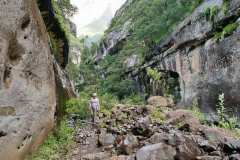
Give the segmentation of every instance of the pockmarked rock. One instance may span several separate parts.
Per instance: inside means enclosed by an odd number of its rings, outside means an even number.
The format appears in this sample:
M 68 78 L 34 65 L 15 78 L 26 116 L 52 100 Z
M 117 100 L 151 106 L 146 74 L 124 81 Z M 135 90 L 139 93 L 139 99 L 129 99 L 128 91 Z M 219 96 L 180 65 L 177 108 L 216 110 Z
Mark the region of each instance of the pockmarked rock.
M 149 105 L 152 105 L 158 107 L 173 107 L 174 105 L 174 103 L 172 99 L 170 98 L 159 96 L 154 96 L 150 97 L 147 101 Z
M 143 147 L 137 151 L 136 155 L 136 159 L 139 160 L 151 160 L 174 160 L 174 158 L 176 154 L 176 150 L 172 147 L 163 143 L 157 143 L 159 144 L 148 145 Z

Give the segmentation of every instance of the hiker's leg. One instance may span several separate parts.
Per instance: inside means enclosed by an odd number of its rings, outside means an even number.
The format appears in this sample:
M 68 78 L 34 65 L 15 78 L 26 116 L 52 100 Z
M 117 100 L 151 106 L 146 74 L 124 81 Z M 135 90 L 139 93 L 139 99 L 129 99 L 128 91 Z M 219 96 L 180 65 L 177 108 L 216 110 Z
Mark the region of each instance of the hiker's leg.
M 93 108 L 92 120 L 93 124 L 94 122 L 95 124 L 96 112 Z

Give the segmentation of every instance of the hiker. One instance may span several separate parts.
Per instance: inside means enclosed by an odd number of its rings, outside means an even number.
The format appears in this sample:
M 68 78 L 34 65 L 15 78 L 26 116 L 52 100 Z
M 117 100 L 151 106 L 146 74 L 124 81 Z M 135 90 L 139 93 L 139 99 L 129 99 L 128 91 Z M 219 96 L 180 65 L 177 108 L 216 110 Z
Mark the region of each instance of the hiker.
M 89 104 L 92 115 L 92 122 L 95 123 L 96 119 L 96 117 L 100 109 L 100 105 L 99 100 L 97 97 L 97 94 L 95 93 L 93 93 Z

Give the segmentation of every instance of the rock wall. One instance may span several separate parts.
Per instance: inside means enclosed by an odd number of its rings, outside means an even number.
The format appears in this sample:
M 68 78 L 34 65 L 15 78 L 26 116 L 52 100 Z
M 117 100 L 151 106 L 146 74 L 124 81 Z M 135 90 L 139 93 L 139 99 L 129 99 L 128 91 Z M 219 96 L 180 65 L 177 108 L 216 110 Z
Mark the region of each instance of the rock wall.
M 203 4 L 196 9 L 194 13 L 183 22 L 170 37 L 156 48 L 156 53 L 151 60 L 144 63 L 141 68 L 130 71 L 131 74 L 138 76 L 141 72 L 145 71 L 147 67 L 157 68 L 161 72 L 169 71 L 177 73 L 180 77 L 181 99 L 180 106 L 189 106 L 195 100 L 197 100 L 203 110 L 208 113 L 215 110 L 219 93 L 225 93 L 225 106 L 235 113 L 240 113 L 239 107 L 240 103 L 240 98 L 239 94 L 240 86 L 240 58 L 240 29 L 239 25 L 240 9 L 240 0 L 231 0 L 227 2 L 220 0 L 206 0 Z M 206 17 L 207 8 L 211 11 L 216 8 L 217 8 L 211 20 Z M 229 31 L 230 26 L 229 24 L 233 24 L 239 26 Z M 217 37 L 217 33 L 222 34 L 221 38 Z M 227 6 L 227 10 L 223 9 Z
M 0 160 L 22 160 L 26 154 L 35 150 L 42 142 L 50 131 L 54 126 L 54 118 L 56 107 L 56 89 L 55 76 L 61 79 L 63 78 L 54 73 L 53 64 L 54 59 L 53 58 L 49 46 L 49 41 L 47 32 L 36 2 L 32 0 L 2 0 L 0 3 L 0 65 Z M 68 78 L 61 85 L 68 83 Z M 69 88 L 66 85 L 62 88 Z

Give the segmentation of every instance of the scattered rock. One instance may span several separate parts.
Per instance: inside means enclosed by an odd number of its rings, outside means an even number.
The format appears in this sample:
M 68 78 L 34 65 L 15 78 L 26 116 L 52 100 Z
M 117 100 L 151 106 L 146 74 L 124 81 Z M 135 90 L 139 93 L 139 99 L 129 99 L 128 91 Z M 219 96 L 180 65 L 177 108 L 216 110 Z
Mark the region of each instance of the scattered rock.
M 216 156 L 201 156 L 199 157 L 195 158 L 198 160 L 223 160 L 222 157 Z
M 115 141 L 115 136 L 113 134 L 105 132 L 107 131 L 105 130 L 101 130 L 101 132 L 98 138 L 98 141 L 101 146 L 106 146 L 113 145 Z
M 215 143 L 214 142 L 210 142 L 206 140 L 204 140 L 200 142 L 199 145 L 205 152 L 209 152 L 209 153 L 217 150 L 217 147 Z
M 133 153 L 136 147 L 138 147 L 139 143 L 138 142 L 137 136 L 136 138 L 134 135 L 129 134 L 129 136 L 128 134 L 122 142 L 121 147 L 121 148 L 124 153 L 129 155 Z
M 202 132 L 204 136 L 207 140 L 219 143 L 224 143 L 227 139 L 231 139 L 231 135 L 230 135 L 227 133 L 226 132 L 224 129 L 218 128 L 213 128 L 204 126 L 206 127 L 202 128 L 201 132 Z
M 200 156 L 201 155 L 201 151 L 199 147 L 198 147 L 196 142 L 195 142 L 191 139 L 187 137 L 183 136 L 185 138 L 179 137 L 177 140 L 178 143 L 180 143 L 177 147 L 177 154 L 178 160 L 195 160 L 197 156 Z
M 91 153 L 83 156 L 81 160 L 105 160 L 109 159 L 110 155 L 109 153 L 105 152 L 100 152 L 98 153 Z
M 139 135 L 146 136 L 146 137 L 150 135 L 151 131 L 150 129 L 151 125 L 152 122 L 150 117 L 148 116 L 144 117 L 141 117 L 136 123 L 132 130 L 132 133 L 135 135 Z
M 224 152 L 229 153 L 238 152 L 239 154 L 240 150 L 240 140 L 228 140 L 222 144 L 225 146 L 223 148 Z
M 149 105 L 152 105 L 158 107 L 173 107 L 174 105 L 174 103 L 172 99 L 170 98 L 168 98 L 160 96 L 152 96 L 154 97 L 150 97 L 147 101 Z
M 135 156 L 128 156 L 122 155 L 120 156 L 115 156 L 110 159 L 112 160 L 135 160 Z
M 174 158 L 176 154 L 176 150 L 172 147 L 163 143 L 157 143 L 159 144 L 148 145 L 143 147 L 139 150 L 137 151 L 136 156 L 136 160 L 174 160 Z
M 240 154 L 232 154 L 229 158 L 229 160 L 240 160 Z
M 185 110 L 175 110 L 177 111 L 172 111 L 167 114 L 167 123 L 170 124 L 178 126 L 180 130 L 188 131 L 189 132 L 198 132 L 201 128 L 201 124 L 199 120 L 189 111 Z

